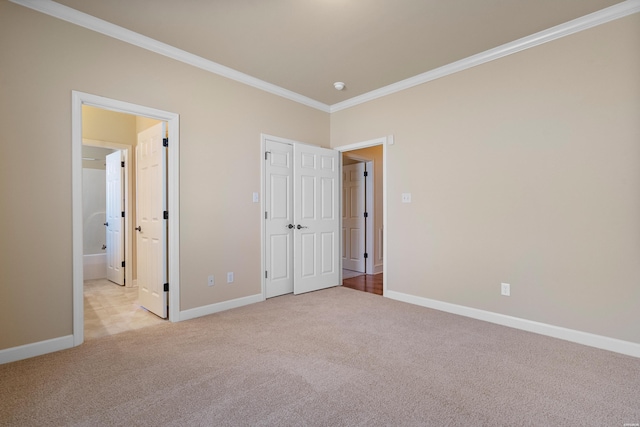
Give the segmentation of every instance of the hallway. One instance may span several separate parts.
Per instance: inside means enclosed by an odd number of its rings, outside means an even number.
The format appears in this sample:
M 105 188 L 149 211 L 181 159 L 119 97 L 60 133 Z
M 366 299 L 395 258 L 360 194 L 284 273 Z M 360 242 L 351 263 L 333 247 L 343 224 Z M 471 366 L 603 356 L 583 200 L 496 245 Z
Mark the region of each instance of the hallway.
M 343 286 L 349 288 L 379 295 L 383 295 L 383 273 L 379 273 L 381 274 L 371 275 L 363 274 L 348 278 L 343 279 Z

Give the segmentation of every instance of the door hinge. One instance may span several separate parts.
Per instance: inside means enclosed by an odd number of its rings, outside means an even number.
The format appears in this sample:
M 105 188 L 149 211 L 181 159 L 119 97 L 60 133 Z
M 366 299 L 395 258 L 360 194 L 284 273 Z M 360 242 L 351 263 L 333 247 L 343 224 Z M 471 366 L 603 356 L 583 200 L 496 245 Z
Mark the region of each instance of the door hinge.
M 270 154 L 270 153 L 269 151 L 265 151 L 265 160 L 269 159 L 268 158 L 268 154 Z
M 265 210 L 265 220 L 268 219 L 268 214 Z
M 364 258 L 367 259 L 368 257 L 368 253 L 364 253 Z
M 164 283 L 163 290 L 164 292 L 168 292 L 169 290 L 169 285 L 168 283 Z
M 368 218 L 368 212 L 364 212 L 364 218 Z
M 168 147 L 169 141 L 169 139 L 167 138 L 163 138 L 163 145 L 164 147 Z
M 124 268 L 125 266 L 125 261 L 122 261 L 121 263 L 121 267 Z
M 265 279 L 268 278 L 268 273 L 269 272 L 265 271 Z
M 124 218 L 125 217 L 125 213 L 123 210 L 121 213 L 121 217 Z
M 164 211 L 163 214 L 163 219 L 167 220 L 168 218 L 168 211 Z
M 364 177 L 368 177 L 368 171 L 364 171 Z
M 123 161 L 121 161 L 121 167 L 125 167 L 125 162 Z

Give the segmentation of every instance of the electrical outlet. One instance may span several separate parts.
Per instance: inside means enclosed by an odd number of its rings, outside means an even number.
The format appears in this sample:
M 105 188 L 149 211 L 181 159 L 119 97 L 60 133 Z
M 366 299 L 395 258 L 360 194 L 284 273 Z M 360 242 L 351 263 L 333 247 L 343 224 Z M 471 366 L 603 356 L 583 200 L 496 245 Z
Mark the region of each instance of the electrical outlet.
M 232 272 L 228 272 L 227 275 L 227 283 L 233 283 L 234 281 L 234 273 Z
M 402 193 L 401 197 L 402 203 L 411 203 L 412 199 L 411 193 Z
M 214 286 L 214 277 L 215 276 L 212 275 L 208 276 L 208 286 Z
M 510 284 L 506 283 L 501 283 L 501 295 L 506 296 L 510 296 Z

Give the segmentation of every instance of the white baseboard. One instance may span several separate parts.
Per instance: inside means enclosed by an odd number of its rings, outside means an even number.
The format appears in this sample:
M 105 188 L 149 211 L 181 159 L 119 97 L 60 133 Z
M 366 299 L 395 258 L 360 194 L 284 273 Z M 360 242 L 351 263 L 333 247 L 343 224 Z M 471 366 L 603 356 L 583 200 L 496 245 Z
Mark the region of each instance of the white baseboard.
M 593 347 L 640 358 L 640 344 L 570 329 L 487 311 L 430 299 L 393 291 L 387 290 L 384 297 L 416 305 L 476 319 L 539 334 Z
M 179 317 L 179 321 L 188 320 L 203 316 L 220 312 L 235 308 L 236 308 L 251 304 L 264 301 L 262 293 L 249 296 L 235 299 L 192 309 L 180 311 Z
M 11 348 L 0 350 L 0 364 L 3 364 L 34 357 L 61 350 L 72 348 L 74 345 L 73 335 L 70 335 L 61 337 Z

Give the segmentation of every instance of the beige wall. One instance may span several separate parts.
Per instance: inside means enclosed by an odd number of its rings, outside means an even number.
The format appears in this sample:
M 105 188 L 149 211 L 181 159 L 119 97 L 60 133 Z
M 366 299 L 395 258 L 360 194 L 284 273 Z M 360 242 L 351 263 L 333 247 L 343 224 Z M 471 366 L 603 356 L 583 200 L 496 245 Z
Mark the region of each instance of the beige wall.
M 82 108 L 82 134 L 83 138 L 87 139 L 112 142 L 134 146 L 136 145 L 136 132 L 137 120 L 135 116 L 84 105 Z
M 523 52 L 331 115 L 331 145 L 339 146 L 393 134 L 396 144 L 388 147 L 388 253 L 385 260 L 385 272 L 390 290 L 639 343 L 638 305 L 640 289 L 640 13 Z M 511 283 L 511 297 L 500 296 L 500 282 Z M 413 204 L 401 204 L 402 192 L 412 192 Z
M 151 118 L 143 117 L 138 117 L 140 116 L 136 117 L 136 134 L 141 132 L 161 122 L 160 121 Z
M 71 173 L 71 91 L 76 90 L 168 111 L 180 114 L 181 310 L 260 293 L 260 205 L 252 202 L 251 193 L 260 190 L 260 132 L 318 145 L 329 146 L 329 118 L 327 114 L 166 58 L 5 1 L 0 1 L 0 57 L 2 61 L 0 108 L 3 154 L 0 158 L 0 196 L 3 201 L 0 219 L 0 350 L 72 334 Z M 227 271 L 235 271 L 235 283 L 207 287 L 207 275 L 212 274 L 221 279 Z

